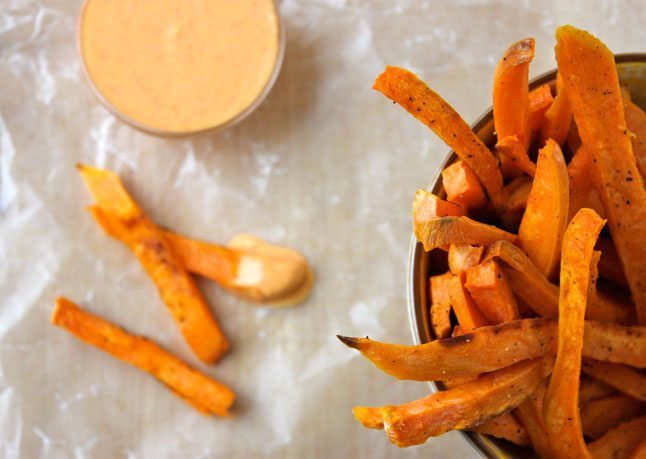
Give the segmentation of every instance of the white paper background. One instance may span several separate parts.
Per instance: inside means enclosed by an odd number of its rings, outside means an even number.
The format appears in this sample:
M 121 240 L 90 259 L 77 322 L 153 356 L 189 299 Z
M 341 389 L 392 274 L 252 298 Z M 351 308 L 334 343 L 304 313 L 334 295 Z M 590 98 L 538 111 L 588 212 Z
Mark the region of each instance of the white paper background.
M 284 0 L 281 4 L 288 34 L 285 64 L 276 85 L 266 102 L 250 118 L 228 131 L 187 140 L 163 140 L 144 135 L 119 122 L 95 101 L 82 78 L 75 46 L 76 16 L 80 6 L 76 1 L 0 0 L 0 381 L 0 458 L 47 458 L 308 457 L 477 457 L 457 434 L 450 434 L 419 447 L 401 451 L 388 444 L 382 432 L 363 430 L 350 414 L 352 405 L 402 402 L 426 394 L 425 384 L 394 382 L 336 341 L 335 334 L 363 335 L 400 342 L 411 342 L 404 298 L 406 261 L 410 230 L 409 205 L 415 189 L 428 183 L 447 149 L 421 125 L 369 88 L 386 63 L 403 65 L 419 72 L 471 122 L 489 105 L 491 77 L 496 60 L 509 43 L 527 35 L 538 39 L 533 75 L 553 67 L 553 29 L 568 21 L 599 34 L 616 52 L 644 51 L 646 11 L 643 1 L 402 1 Z M 128 250 L 102 233 L 82 208 L 91 201 L 74 168 L 77 161 L 117 170 L 141 205 L 160 223 L 193 236 L 225 243 L 235 232 L 248 232 L 301 249 L 314 264 L 318 280 L 312 299 L 300 308 L 284 310 L 259 309 L 227 296 L 210 282 L 199 283 L 234 345 L 231 353 L 217 366 L 205 369 L 189 352 L 148 278 Z M 63 294 L 135 332 L 152 337 L 204 371 L 231 385 L 239 395 L 233 420 L 202 417 L 147 376 L 81 343 L 47 322 L 57 294 Z

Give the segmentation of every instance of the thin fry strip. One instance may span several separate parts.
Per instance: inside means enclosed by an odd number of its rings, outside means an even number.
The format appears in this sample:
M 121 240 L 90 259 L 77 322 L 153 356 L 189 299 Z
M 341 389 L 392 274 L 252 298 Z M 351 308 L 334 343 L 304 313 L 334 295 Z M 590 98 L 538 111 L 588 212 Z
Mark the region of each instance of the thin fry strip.
M 414 74 L 407 70 L 395 67 L 388 66 L 384 72 L 376 79 L 373 88 L 400 105 L 419 120 L 435 132 L 475 173 L 493 204 L 500 211 L 505 210 L 505 196 L 502 177 L 496 158 L 453 108 Z
M 505 166 L 508 167 L 514 166 L 530 176 L 535 176 L 536 170 L 536 164 L 531 161 L 527 153 L 527 148 L 519 138 L 515 135 L 511 135 L 500 139 L 496 145 L 496 151 L 501 154 L 501 161 L 503 164 L 503 171 Z
M 545 84 L 529 92 L 529 115 L 528 120 L 530 132 L 534 138 L 540 130 L 544 119 L 545 113 L 552 104 L 554 100 L 549 83 Z
M 451 279 L 448 284 L 451 303 L 454 312 L 457 318 L 460 328 L 462 332 L 469 332 L 483 326 L 491 325 L 482 314 L 468 292 L 465 287 L 465 272 L 460 272 Z
M 613 394 L 590 401 L 581 407 L 581 412 L 582 424 L 584 435 L 594 440 L 602 436 L 609 430 L 625 422 L 644 414 L 646 406 L 642 403 L 637 402 L 632 398 L 623 394 Z
M 429 288 L 431 305 L 430 309 L 431 325 L 436 338 L 445 338 L 450 336 L 451 330 L 450 314 L 451 304 L 449 289 L 449 282 L 453 276 L 449 271 L 445 274 L 431 277 L 429 281 Z
M 451 244 L 488 245 L 500 240 L 504 240 L 512 243 L 517 240 L 517 236 L 500 229 L 494 226 L 482 223 L 472 220 L 467 217 L 442 217 L 427 221 L 421 221 L 414 215 L 414 227 L 417 240 L 423 244 L 425 252 L 437 248 L 441 248 Z
M 135 254 L 155 284 L 184 337 L 195 354 L 205 363 L 213 363 L 222 357 L 229 347 L 227 340 L 190 275 L 175 253 L 162 232 L 138 207 L 128 194 L 117 175 L 110 171 L 79 165 L 79 170 L 88 188 L 95 198 L 100 209 L 110 217 L 110 227 Z
M 643 441 L 646 430 L 646 415 L 624 423 L 609 431 L 602 437 L 588 445 L 588 449 L 595 459 L 623 459 L 628 458 L 632 451 Z
M 480 433 L 490 435 L 494 437 L 504 439 L 518 445 L 526 446 L 530 444 L 530 439 L 525 428 L 523 426 L 511 413 L 505 413 L 489 420 L 485 423 L 470 429 L 469 430 Z
M 572 121 L 572 113 L 570 109 L 569 102 L 566 89 L 561 76 L 559 72 L 557 75 L 557 94 L 551 106 L 546 110 L 541 130 L 541 140 L 544 143 L 551 139 L 561 146 L 564 146 L 566 140 L 570 129 L 570 125 Z
M 359 351 L 381 370 L 399 379 L 423 381 L 444 380 L 456 378 L 472 377 L 482 373 L 494 371 L 522 360 L 537 358 L 556 349 L 557 327 L 555 320 L 541 319 L 522 319 L 493 326 L 480 327 L 469 333 L 414 346 L 385 343 L 364 338 L 337 337 L 346 345 Z M 582 355 L 587 357 L 628 364 L 635 364 L 639 367 L 646 367 L 646 336 L 644 327 L 624 327 L 590 321 L 585 321 Z
M 546 396 L 544 410 L 545 423 L 556 457 L 570 458 L 575 457 L 590 457 L 583 438 L 578 401 L 580 377 L 581 357 L 584 340 L 584 319 L 590 275 L 590 266 L 595 243 L 604 224 L 603 220 L 591 209 L 582 209 L 572 220 L 564 234 L 561 264 L 558 333 L 558 345 L 556 361 Z
M 128 333 L 119 327 L 83 310 L 67 299 L 61 297 L 56 300 L 56 305 L 51 319 L 52 323 L 65 329 L 82 341 L 98 348 L 113 356 L 150 374 L 164 384 L 173 392 L 203 414 L 210 415 L 227 416 L 236 395 L 226 386 L 191 368 L 179 359 L 148 339 Z
M 440 435 L 450 430 L 472 428 L 517 406 L 536 390 L 551 369 L 553 360 L 548 358 L 521 362 L 498 371 L 487 374 L 475 380 L 449 390 L 435 393 L 421 399 L 401 405 L 375 408 L 367 407 L 355 407 L 354 411 L 355 417 L 367 427 L 379 428 L 379 416 L 392 444 L 401 447 L 406 447 L 424 443 L 431 436 Z
M 614 55 L 600 40 L 588 33 L 570 26 L 564 26 L 557 29 L 556 59 L 566 87 L 571 108 L 584 146 L 590 152 L 595 165 L 593 177 L 608 217 L 610 231 L 623 265 L 637 311 L 637 317 L 640 324 L 646 324 L 646 246 L 646 191 L 638 169 L 626 123 Z
M 640 107 L 629 100 L 624 99 L 623 104 L 624 112 L 628 129 L 634 136 L 632 139 L 633 150 L 642 179 L 646 177 L 646 114 Z
M 584 359 L 582 365 L 582 371 L 586 374 L 595 378 L 638 400 L 646 401 L 646 377 L 637 371 L 627 366 L 614 363 L 603 362 L 590 359 Z
M 557 273 L 563 236 L 568 222 L 569 193 L 567 167 L 561 150 L 558 144 L 549 138 L 545 145 L 539 152 L 535 177 L 528 199 L 525 213 L 521 221 L 518 233 L 520 246 L 537 267 L 544 273 L 547 278 L 553 278 Z
M 553 455 L 549 439 L 542 415 L 543 404 L 548 381 L 546 380 L 540 386 L 528 399 L 521 404 L 513 411 L 525 428 L 531 441 L 533 447 L 540 458 L 551 458 Z

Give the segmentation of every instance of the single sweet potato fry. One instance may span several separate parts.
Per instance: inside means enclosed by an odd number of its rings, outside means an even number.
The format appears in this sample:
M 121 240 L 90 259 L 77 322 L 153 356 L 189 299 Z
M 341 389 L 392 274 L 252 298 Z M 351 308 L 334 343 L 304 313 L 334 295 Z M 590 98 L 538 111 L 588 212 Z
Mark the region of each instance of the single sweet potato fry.
M 479 264 L 485 249 L 483 246 L 473 246 L 469 244 L 451 244 L 448 254 L 448 263 L 451 273 L 456 274 Z
M 594 165 L 593 179 L 608 217 L 610 231 L 623 265 L 637 311 L 637 318 L 640 324 L 646 324 L 646 243 L 646 224 L 646 191 L 637 166 L 630 135 L 626 123 L 614 55 L 600 40 L 588 33 L 570 26 L 564 26 L 557 29 L 556 55 L 559 71 L 562 75 L 566 86 L 571 108 L 584 146 L 592 156 Z
M 605 435 L 588 445 L 588 449 L 591 455 L 596 459 L 627 459 L 632 452 L 640 445 L 644 438 L 644 432 L 646 432 L 646 416 L 643 416 L 621 424 L 615 428 L 608 431 Z
M 627 127 L 634 136 L 631 140 L 632 140 L 633 151 L 637 162 L 637 166 L 642 178 L 646 177 L 646 113 L 638 106 L 629 100 L 624 99 L 623 102 L 624 113 Z
M 593 400 L 598 399 L 611 394 L 616 391 L 612 387 L 598 380 L 591 377 L 583 376 L 581 379 L 579 391 L 579 403 L 582 408 L 589 402 Z
M 590 401 L 581 407 L 581 417 L 584 435 L 594 440 L 602 436 L 609 430 L 624 422 L 628 421 L 642 415 L 646 412 L 646 405 L 638 402 L 626 395 L 620 394 L 613 394 Z
M 481 223 L 465 217 L 441 217 L 428 221 L 420 220 L 416 214 L 414 214 L 414 229 L 417 240 L 423 244 L 425 252 L 438 248 L 442 248 L 450 244 L 488 245 L 500 240 L 507 241 L 513 243 L 517 241 L 517 236 L 500 229 L 494 226 Z
M 557 326 L 555 320 L 541 319 L 522 319 L 491 326 L 484 326 L 465 334 L 414 346 L 383 343 L 365 338 L 338 337 L 344 344 L 359 351 L 381 370 L 399 379 L 425 381 L 471 378 L 479 374 L 494 371 L 522 360 L 533 359 L 557 350 Z M 582 356 L 642 368 L 646 365 L 646 336 L 644 327 L 628 327 L 585 320 Z
M 529 128 L 533 139 L 540 132 L 544 119 L 545 113 L 552 104 L 554 100 L 549 84 L 544 84 L 529 92 L 529 114 L 528 118 Z
M 589 359 L 584 359 L 582 365 L 582 371 L 586 374 L 595 378 L 613 387 L 619 391 L 637 400 L 646 401 L 646 377 L 639 372 L 629 366 L 613 363 L 605 362 Z M 646 361 L 639 366 L 643 367 L 646 366 Z
M 471 428 L 483 423 L 517 406 L 538 388 L 551 369 L 553 358 L 540 359 L 521 362 L 501 370 L 484 375 L 475 380 L 449 390 L 435 393 L 421 399 L 401 405 L 375 408 L 363 407 L 354 408 L 356 418 L 367 427 L 374 428 L 380 424 L 376 421 L 380 415 L 383 420 L 383 425 L 391 442 L 399 447 L 406 447 L 424 443 L 431 436 L 440 435 L 450 430 Z
M 489 323 L 494 324 L 515 320 L 519 318 L 519 312 L 517 303 L 513 292 L 505 274 L 494 260 L 467 269 L 466 274 L 466 287 L 474 300 L 477 306 Z
M 551 139 L 562 147 L 564 146 L 569 132 L 572 119 L 572 113 L 570 109 L 567 92 L 560 74 L 557 74 L 557 94 L 554 101 L 545 113 L 543 123 L 541 129 L 541 136 L 542 144 Z
M 469 332 L 475 329 L 490 324 L 482 314 L 468 292 L 465 287 L 465 272 L 460 272 L 449 281 L 449 293 L 453 310 L 456 316 L 462 332 Z
M 179 359 L 148 339 L 130 334 L 113 324 L 83 310 L 67 299 L 61 297 L 56 300 L 56 306 L 51 319 L 52 323 L 65 329 L 83 342 L 90 344 L 127 363 L 149 373 L 165 385 L 174 393 L 199 411 L 207 415 L 227 416 L 229 409 L 235 400 L 235 394 L 226 386 L 191 368 Z
M 388 66 L 384 72 L 376 79 L 373 88 L 400 105 L 419 120 L 433 130 L 473 171 L 484 188 L 494 207 L 500 211 L 504 210 L 506 202 L 506 197 L 504 193 L 502 176 L 496 158 L 453 108 L 414 74 L 407 70 L 395 67 Z
M 110 216 L 108 228 L 125 244 L 132 250 L 156 285 L 163 299 L 187 342 L 195 354 L 205 363 L 213 363 L 220 359 L 229 348 L 228 342 L 193 280 L 180 260 L 175 254 L 163 233 L 138 207 L 128 194 L 117 175 L 110 171 L 79 165 L 79 170 L 88 188 L 96 200 L 99 210 Z M 94 212 L 95 219 L 99 215 L 99 222 L 103 225 L 99 212 Z
M 477 177 L 471 168 L 463 160 L 459 160 L 444 169 L 441 173 L 444 188 L 446 192 L 448 201 L 456 204 L 468 210 L 483 207 L 487 202 L 487 198 L 483 189 Z
M 449 271 L 442 275 L 432 276 L 429 281 L 431 326 L 436 338 L 440 339 L 449 337 L 451 332 L 451 326 L 450 317 L 451 303 L 449 291 L 449 283 L 453 276 Z
M 520 139 L 515 135 L 511 135 L 505 137 L 498 141 L 495 148 L 498 153 L 503 165 L 503 171 L 511 169 L 512 171 L 516 168 L 533 177 L 536 172 L 536 165 L 529 158 L 526 147 Z M 517 175 L 512 172 L 506 175 Z
M 532 446 L 539 457 L 545 459 L 553 457 L 551 446 L 543 418 L 542 413 L 545 395 L 547 388 L 548 381 L 546 379 L 533 394 L 513 411 L 516 416 L 521 422 L 525 428 L 531 441 Z
M 544 409 L 545 423 L 556 457 L 589 457 L 583 437 L 578 402 L 581 360 L 584 339 L 585 313 L 592 255 L 597 238 L 605 222 L 591 209 L 582 209 L 572 220 L 564 234 L 561 262 L 557 358 L 546 395 Z
M 556 142 L 548 139 L 545 145 L 539 152 L 536 173 L 528 199 L 525 213 L 521 221 L 518 234 L 521 248 L 548 279 L 554 278 L 557 273 L 563 236 L 568 222 L 569 194 L 567 167 L 560 148 Z
M 518 445 L 525 446 L 530 445 L 530 440 L 526 430 L 511 413 L 505 413 L 490 420 L 485 423 L 467 430 L 489 435 L 494 437 L 504 439 Z
M 418 221 L 421 222 L 429 221 L 439 217 L 454 216 L 462 216 L 466 215 L 466 210 L 458 205 L 448 202 L 425 190 L 417 189 L 413 203 L 413 214 Z

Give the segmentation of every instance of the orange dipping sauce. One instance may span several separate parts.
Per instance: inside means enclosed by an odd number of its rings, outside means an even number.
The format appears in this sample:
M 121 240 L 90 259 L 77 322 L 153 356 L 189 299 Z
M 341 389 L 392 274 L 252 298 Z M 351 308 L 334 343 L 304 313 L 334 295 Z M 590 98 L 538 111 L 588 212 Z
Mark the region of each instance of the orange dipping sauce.
M 216 128 L 240 119 L 252 111 L 268 91 L 276 76 L 282 55 L 282 44 L 279 15 L 273 0 L 86 0 L 79 22 L 79 45 L 87 76 L 107 106 L 132 125 L 146 131 L 163 135 L 189 134 Z

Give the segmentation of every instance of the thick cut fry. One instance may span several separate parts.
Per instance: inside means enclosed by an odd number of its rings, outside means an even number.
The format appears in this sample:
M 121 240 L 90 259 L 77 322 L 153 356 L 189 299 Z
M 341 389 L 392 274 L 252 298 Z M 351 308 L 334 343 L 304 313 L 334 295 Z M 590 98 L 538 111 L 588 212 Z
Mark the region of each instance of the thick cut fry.
M 235 398 L 234 393 L 226 386 L 192 369 L 176 357 L 146 338 L 129 334 L 120 328 L 96 316 L 84 311 L 66 298 L 57 298 L 54 312 L 51 318 L 52 323 L 65 329 L 79 339 L 98 348 L 119 359 L 149 373 L 169 388 L 176 394 L 199 411 L 207 415 L 215 414 L 219 416 L 226 416 Z
M 450 314 L 451 306 L 449 290 L 449 283 L 452 277 L 451 273 L 448 272 L 442 275 L 432 276 L 429 282 L 430 299 L 431 305 L 430 309 L 431 325 L 436 338 L 440 339 L 450 336 L 451 330 Z
M 122 242 L 129 246 L 156 285 L 162 297 L 190 347 L 200 359 L 206 363 L 213 363 L 223 356 L 229 347 L 229 343 L 217 323 L 193 280 L 170 246 L 163 233 L 137 206 L 127 193 L 116 174 L 109 171 L 79 165 L 79 171 L 102 211 L 110 216 L 110 224 L 121 238 Z
M 414 229 L 417 240 L 423 244 L 425 252 L 437 248 L 441 248 L 451 244 L 488 245 L 500 240 L 507 241 L 513 243 L 517 240 L 517 236 L 500 229 L 494 226 L 482 223 L 472 220 L 467 217 L 442 217 L 427 221 L 421 221 L 414 214 Z
M 601 203 L 598 193 L 594 187 L 591 174 L 592 158 L 585 148 L 580 147 L 576 152 L 568 165 L 568 171 L 570 198 L 569 207 L 569 215 L 568 222 L 582 208 L 586 207 L 591 208 L 597 212 L 600 216 L 605 217 L 605 211 Z
M 496 151 L 503 156 L 500 156 L 504 171 L 507 164 L 511 163 L 511 166 L 507 166 L 509 170 L 516 168 L 533 177 L 536 172 L 536 165 L 529 158 L 527 154 L 527 149 L 520 139 L 515 135 L 502 138 L 496 145 Z
M 477 328 L 490 324 L 482 314 L 464 286 L 465 282 L 465 272 L 460 272 L 449 281 L 449 293 L 453 310 L 456 316 L 462 332 L 469 332 Z
M 425 190 L 418 189 L 413 202 L 413 214 L 418 222 L 424 222 L 432 220 L 439 217 L 452 216 L 462 216 L 466 215 L 466 210 L 455 204 L 443 200 L 431 193 Z
M 558 305 L 559 289 L 547 279 L 519 248 L 505 241 L 500 241 L 487 248 L 482 262 L 497 259 L 504 263 L 503 269 L 507 276 L 515 294 L 521 301 L 543 317 L 556 317 L 558 313 Z M 634 317 L 634 310 L 630 306 L 617 301 L 612 297 L 597 292 L 595 296 L 588 298 L 588 303 L 586 311 L 586 319 L 623 324 L 632 324 Z
M 451 244 L 448 254 L 448 263 L 450 271 L 454 274 L 458 274 L 460 272 L 468 269 L 479 264 L 485 249 L 483 246 L 474 246 L 467 244 Z
M 598 399 L 615 392 L 612 387 L 594 378 L 584 376 L 581 380 L 579 391 L 579 402 L 581 407 L 585 406 L 589 402 L 593 400 Z
M 582 365 L 582 371 L 586 374 L 595 378 L 613 387 L 619 391 L 637 400 L 646 401 L 646 377 L 634 369 L 627 366 L 614 363 L 603 362 L 590 359 L 584 359 Z M 646 366 L 646 362 L 643 362 L 641 367 Z
M 476 209 L 482 207 L 488 202 L 484 191 L 476 175 L 464 161 L 459 160 L 444 169 L 441 174 L 444 188 L 446 192 L 448 201 L 456 204 L 466 209 Z
M 571 107 L 584 147 L 591 153 L 595 167 L 593 177 L 608 217 L 610 231 L 623 265 L 637 311 L 637 317 L 640 324 L 646 324 L 646 243 L 646 193 L 637 165 L 625 119 L 614 56 L 600 40 L 588 33 L 570 26 L 564 26 L 557 29 L 556 56 L 559 70 L 563 77 Z
M 545 113 L 552 104 L 554 100 L 549 84 L 545 84 L 529 92 L 529 115 L 528 119 L 529 127 L 533 139 L 541 129 L 544 119 Z
M 562 147 L 564 146 L 569 132 L 572 119 L 572 113 L 570 107 L 566 89 L 564 85 L 560 74 L 557 74 L 557 95 L 551 105 L 545 113 L 543 123 L 541 129 L 541 136 L 542 144 L 551 139 Z
M 512 44 L 505 52 L 500 60 L 494 73 L 493 94 L 493 112 L 495 129 L 499 142 L 509 136 L 516 136 L 520 142 L 521 148 L 520 153 L 526 156 L 531 136 L 529 124 L 529 99 L 528 80 L 529 66 L 534 56 L 535 43 L 533 38 L 527 38 Z M 514 175 L 516 167 L 505 162 L 513 163 L 505 157 L 501 157 L 503 172 L 507 172 L 505 176 Z
M 469 430 L 480 433 L 490 435 L 494 437 L 504 439 L 518 445 L 526 446 L 530 444 L 530 439 L 525 429 L 511 413 L 505 413 Z
M 598 267 L 600 276 L 613 282 L 620 286 L 626 287 L 628 285 L 624 271 L 612 240 L 604 237 L 599 237 L 596 248 L 602 252 Z
M 578 403 L 581 359 L 584 340 L 584 319 L 590 275 L 591 260 L 595 242 L 605 222 L 591 209 L 582 209 L 569 224 L 564 236 L 561 262 L 557 358 L 546 395 L 544 409 L 545 423 L 556 457 L 570 458 L 575 457 L 589 457 L 583 437 Z
M 646 113 L 638 106 L 629 100 L 624 99 L 623 102 L 624 113 L 628 129 L 634 136 L 632 140 L 633 151 L 637 162 L 637 166 L 642 178 L 646 177 Z
M 539 152 L 536 173 L 530 194 L 528 198 L 526 210 L 521 222 L 518 234 L 521 248 L 541 271 L 549 278 L 553 278 L 557 274 L 563 236 L 568 222 L 569 194 L 567 167 L 560 148 L 556 142 L 548 139 L 545 145 Z
M 392 443 L 399 447 L 406 447 L 424 443 L 431 436 L 440 435 L 450 430 L 472 428 L 517 406 L 536 390 L 552 367 L 552 359 L 548 358 L 522 362 L 498 371 L 487 374 L 471 382 L 466 383 L 453 389 L 432 394 L 419 400 L 396 406 L 386 406 L 378 408 L 358 407 L 354 409 L 355 417 L 367 427 L 374 428 L 380 424 L 376 421 L 381 415 L 383 425 Z
M 493 205 L 500 211 L 504 210 L 506 199 L 504 192 L 502 176 L 496 158 L 453 108 L 414 74 L 404 69 L 388 66 L 384 72 L 376 79 L 373 88 L 400 105 L 419 120 L 433 130 L 473 171 L 484 188 Z
M 632 452 L 643 441 L 646 430 L 646 416 L 643 416 L 621 424 L 617 427 L 609 431 L 602 437 L 588 445 L 588 449 L 595 459 L 627 459 Z
M 557 349 L 557 326 L 555 320 L 541 319 L 522 319 L 493 326 L 485 326 L 468 333 L 415 346 L 382 343 L 365 338 L 338 337 L 344 344 L 359 351 L 381 370 L 399 379 L 425 381 L 470 378 L 482 373 L 494 371 L 522 360 L 537 358 Z M 639 368 L 646 366 L 646 338 L 643 327 L 626 327 L 589 321 L 585 321 L 582 353 L 584 357 L 635 366 Z
M 519 312 L 517 303 L 513 292 L 507 280 L 505 274 L 494 260 L 469 268 L 466 272 L 466 287 L 474 300 L 477 306 L 489 323 L 494 324 L 515 320 L 519 318 Z
M 622 394 L 610 395 L 590 401 L 581 407 L 581 416 L 584 435 L 594 440 L 602 436 L 609 430 L 624 422 L 628 421 L 644 414 L 645 410 L 645 405 L 636 401 L 630 397 Z

